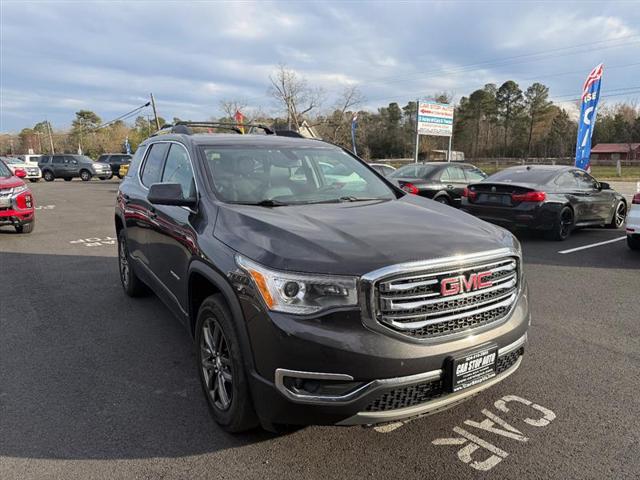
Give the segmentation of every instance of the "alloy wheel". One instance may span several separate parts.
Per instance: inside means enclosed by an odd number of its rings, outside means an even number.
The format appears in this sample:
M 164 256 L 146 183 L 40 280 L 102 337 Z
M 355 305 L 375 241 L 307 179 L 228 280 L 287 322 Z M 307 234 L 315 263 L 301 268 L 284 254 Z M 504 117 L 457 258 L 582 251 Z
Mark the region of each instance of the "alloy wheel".
M 616 228 L 617 228 L 621 227 L 624 222 L 626 218 L 626 206 L 624 202 L 620 202 L 617 207 L 616 209 L 615 216 L 615 224 Z
M 560 221 L 560 237 L 565 238 L 569 236 L 573 223 L 573 213 L 568 207 L 562 211 Z
M 119 249 L 119 265 L 121 281 L 126 290 L 129 284 L 129 264 L 127 254 L 126 240 L 122 237 L 120 240 Z
M 229 346 L 225 335 L 217 319 L 213 318 L 207 318 L 203 323 L 200 346 L 201 354 L 200 352 L 201 365 L 207 391 L 213 404 L 220 410 L 228 410 L 232 403 L 233 399 L 233 376 Z

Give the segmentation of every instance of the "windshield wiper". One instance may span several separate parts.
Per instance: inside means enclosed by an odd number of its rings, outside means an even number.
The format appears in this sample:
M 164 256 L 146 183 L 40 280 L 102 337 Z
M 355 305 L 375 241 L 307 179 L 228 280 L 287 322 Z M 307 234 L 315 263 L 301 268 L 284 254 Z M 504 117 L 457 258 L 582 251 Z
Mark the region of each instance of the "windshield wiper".
M 228 202 L 230 203 L 244 205 L 258 206 L 271 207 L 286 206 L 291 204 L 277 200 L 271 199 L 264 199 L 258 202 Z
M 386 198 L 372 197 L 367 197 L 345 196 L 341 197 L 327 200 L 323 200 L 315 202 L 308 202 L 311 204 L 334 203 L 354 202 L 367 201 L 377 201 L 390 200 Z

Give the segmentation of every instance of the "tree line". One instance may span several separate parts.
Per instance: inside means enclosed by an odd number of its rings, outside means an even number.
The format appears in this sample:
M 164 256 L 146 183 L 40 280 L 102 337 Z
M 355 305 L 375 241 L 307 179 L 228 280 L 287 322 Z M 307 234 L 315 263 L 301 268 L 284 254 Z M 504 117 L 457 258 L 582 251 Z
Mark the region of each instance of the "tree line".
M 208 120 L 233 123 L 236 111 L 242 111 L 247 121 L 296 130 L 308 126 L 322 138 L 351 149 L 351 122 L 357 112 L 356 143 L 358 154 L 367 159 L 406 158 L 414 156 L 417 101 L 408 101 L 405 105 L 393 101 L 373 111 L 363 108 L 366 100 L 356 85 L 347 87 L 327 106 L 325 91 L 308 83 L 306 79 L 282 64 L 269 79 L 269 91 L 278 115 L 269 115 L 241 99 L 222 100 L 219 106 L 224 116 Z M 508 80 L 500 85 L 488 84 L 461 98 L 455 107 L 454 121 L 453 150 L 464 152 L 466 159 L 509 157 L 513 158 L 556 157 L 572 157 L 575 153 L 577 124 L 568 111 L 552 101 L 548 87 L 538 81 L 523 89 L 516 81 Z M 61 132 L 46 122 L 40 122 L 16 135 L 0 135 L 0 154 L 27 153 L 30 149 L 37 153 L 50 153 L 52 148 L 58 153 L 76 153 L 80 151 L 94 158 L 103 153 L 123 152 L 126 138 L 133 150 L 156 129 L 153 118 L 138 115 L 131 124 L 121 120 L 102 126 L 103 119 L 90 110 L 79 110 L 75 115 L 70 129 Z M 592 143 L 623 143 L 640 142 L 640 108 L 633 103 L 606 104 L 601 101 Z M 435 150 L 446 150 L 448 141 L 446 137 L 421 137 L 419 152 L 420 158 L 435 158 Z M 430 96 L 433 100 L 445 103 L 452 101 L 451 93 L 439 92 Z M 159 117 L 160 126 L 167 123 Z

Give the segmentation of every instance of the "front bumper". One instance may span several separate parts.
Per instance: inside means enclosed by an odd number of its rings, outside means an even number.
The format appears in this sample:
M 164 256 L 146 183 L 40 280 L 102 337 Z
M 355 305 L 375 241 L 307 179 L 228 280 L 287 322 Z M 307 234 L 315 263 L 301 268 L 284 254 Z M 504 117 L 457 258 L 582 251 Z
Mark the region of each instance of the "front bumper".
M 630 209 L 626 218 L 626 231 L 627 235 L 640 235 L 640 205 L 633 205 Z
M 519 297 L 506 320 L 497 322 L 495 327 L 452 339 L 443 338 L 437 343 L 417 344 L 373 331 L 363 325 L 359 312 L 341 312 L 313 320 L 303 320 L 282 314 L 266 313 L 259 304 L 241 298 L 249 333 L 256 371 L 251 372 L 250 380 L 255 409 L 264 424 L 292 424 L 349 425 L 382 423 L 436 412 L 456 404 L 503 380 L 519 367 L 530 321 L 526 284 L 523 284 Z M 449 357 L 490 343 L 498 346 L 498 368 L 496 376 L 485 382 L 455 393 L 450 393 L 446 386 L 445 364 Z M 304 382 L 299 389 L 291 382 L 297 380 L 320 384 L 320 394 L 311 393 Z
M 114 175 L 110 168 L 109 169 L 99 170 L 94 169 L 92 175 L 102 178 L 110 178 Z
M 0 225 L 11 225 L 18 226 L 26 224 L 32 222 L 34 218 L 34 210 L 32 209 L 25 210 L 11 209 L 0 209 Z

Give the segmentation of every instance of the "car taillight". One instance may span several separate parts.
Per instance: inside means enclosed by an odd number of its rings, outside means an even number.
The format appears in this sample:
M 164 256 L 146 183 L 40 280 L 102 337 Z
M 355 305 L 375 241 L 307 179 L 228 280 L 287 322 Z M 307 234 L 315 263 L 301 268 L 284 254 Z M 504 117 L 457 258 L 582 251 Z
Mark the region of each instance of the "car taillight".
M 477 192 L 468 188 L 464 188 L 462 196 L 467 198 L 471 201 L 475 200 L 477 197 Z
M 546 193 L 541 191 L 532 191 L 521 194 L 515 194 L 515 193 L 511 195 L 512 201 L 517 202 L 543 202 L 546 198 Z
M 635 194 L 632 200 L 632 204 L 640 204 L 640 192 Z
M 411 194 L 417 194 L 419 193 L 419 189 L 414 185 L 412 183 L 406 182 L 401 185 L 401 189 Z
M 31 209 L 33 206 L 33 199 L 31 194 L 27 192 L 25 192 L 15 197 L 15 202 L 18 208 L 23 209 Z

